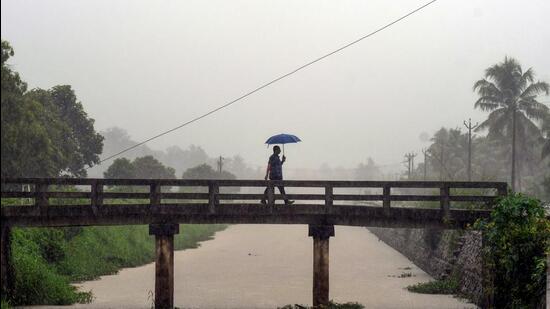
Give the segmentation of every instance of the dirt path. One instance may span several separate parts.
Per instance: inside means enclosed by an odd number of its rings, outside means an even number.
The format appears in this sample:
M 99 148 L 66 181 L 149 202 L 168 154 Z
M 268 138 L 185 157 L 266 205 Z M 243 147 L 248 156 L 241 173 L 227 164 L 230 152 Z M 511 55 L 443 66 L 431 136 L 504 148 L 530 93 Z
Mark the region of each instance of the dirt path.
M 312 239 L 307 236 L 307 226 L 279 225 L 234 225 L 216 235 L 214 240 L 205 242 L 197 249 L 175 252 L 175 305 L 181 308 L 274 308 L 288 304 L 311 304 L 312 274 Z M 378 239 L 365 228 L 337 226 L 336 237 L 330 239 L 330 297 L 338 302 L 355 301 L 364 304 L 366 308 L 476 308 L 472 305 L 446 295 L 427 295 L 410 293 L 404 289 L 407 285 L 432 279 L 410 261 Z M 73 306 L 77 308 L 149 308 L 151 304 L 150 293 L 154 284 L 154 264 L 123 270 L 117 275 L 103 277 L 99 280 L 86 282 L 81 285 L 83 290 L 93 290 L 96 299 L 92 304 Z M 399 278 L 402 273 L 411 273 L 413 277 Z

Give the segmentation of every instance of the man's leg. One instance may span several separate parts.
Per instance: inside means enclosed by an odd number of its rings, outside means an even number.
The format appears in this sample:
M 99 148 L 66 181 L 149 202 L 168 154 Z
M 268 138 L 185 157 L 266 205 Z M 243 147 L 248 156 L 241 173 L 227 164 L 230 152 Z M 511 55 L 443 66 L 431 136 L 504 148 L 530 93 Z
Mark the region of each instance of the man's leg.
M 266 186 L 266 189 L 264 191 L 263 197 L 261 201 L 262 204 L 266 204 L 267 202 L 266 203 L 268 193 L 268 189 Z
M 278 188 L 283 197 L 285 204 L 291 204 L 295 202 L 293 201 L 291 201 L 287 198 L 284 186 L 278 186 Z

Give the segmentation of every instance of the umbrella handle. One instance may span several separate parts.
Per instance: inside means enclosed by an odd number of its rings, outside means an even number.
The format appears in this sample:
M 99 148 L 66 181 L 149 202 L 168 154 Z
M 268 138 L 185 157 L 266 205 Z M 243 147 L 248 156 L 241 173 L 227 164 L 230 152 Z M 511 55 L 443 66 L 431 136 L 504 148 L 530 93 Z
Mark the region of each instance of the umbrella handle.
M 283 157 L 285 154 L 285 144 L 283 144 Z

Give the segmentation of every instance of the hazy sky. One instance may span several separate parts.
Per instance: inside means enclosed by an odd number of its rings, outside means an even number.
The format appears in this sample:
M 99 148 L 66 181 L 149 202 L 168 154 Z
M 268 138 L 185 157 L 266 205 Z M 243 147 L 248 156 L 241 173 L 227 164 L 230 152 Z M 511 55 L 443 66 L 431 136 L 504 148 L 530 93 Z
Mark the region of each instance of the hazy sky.
M 99 131 L 114 126 L 125 128 L 134 139 L 141 140 L 171 128 L 240 96 L 258 86 L 346 43 L 366 34 L 426 2 L 414 0 L 322 1 L 204 1 L 41 1 L 2 0 L 1 5 L 1 36 L 12 44 L 17 54 L 10 62 L 31 87 L 47 88 L 59 84 L 71 84 Z M 539 78 L 550 82 L 550 1 L 456 0 L 440 0 L 433 5 L 388 29 L 214 115 L 150 143 L 150 147 L 160 149 L 170 145 L 201 145 L 211 156 L 241 154 L 251 165 L 264 165 L 269 152 L 263 144 L 267 137 L 281 132 L 297 134 L 304 142 L 287 146 L 288 167 L 316 167 L 322 164 L 351 167 L 371 156 L 380 164 L 396 164 L 402 161 L 404 152 L 419 151 L 425 145 L 418 136 L 423 132 L 432 133 L 441 126 L 461 127 L 464 119 L 482 120 L 486 114 L 472 109 L 476 97 L 472 90 L 473 83 L 483 75 L 484 69 L 508 56 L 516 57 L 525 68 L 533 67 Z

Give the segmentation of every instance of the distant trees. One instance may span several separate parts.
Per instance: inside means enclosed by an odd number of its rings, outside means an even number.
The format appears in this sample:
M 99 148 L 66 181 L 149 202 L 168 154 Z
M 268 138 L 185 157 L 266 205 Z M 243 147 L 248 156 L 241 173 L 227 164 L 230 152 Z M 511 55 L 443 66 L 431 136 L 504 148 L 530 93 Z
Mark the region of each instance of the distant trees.
M 360 180 L 377 180 L 381 178 L 382 174 L 379 168 L 375 163 L 373 159 L 369 157 L 368 159 L 367 157 L 367 163 L 360 163 L 355 170 L 355 179 Z
M 104 178 L 123 179 L 131 179 L 135 178 L 136 174 L 134 170 L 134 166 L 130 160 L 126 158 L 116 158 L 113 162 L 109 167 L 104 173 Z
M 550 157 L 550 112 L 546 117 L 543 123 L 542 131 L 543 133 L 543 137 L 544 143 L 541 155 L 542 159 L 544 159 L 548 157 Z
M 519 64 L 515 59 L 506 57 L 503 62 L 489 67 L 485 72 L 485 78 L 477 81 L 474 85 L 474 90 L 480 96 L 474 107 L 490 113 L 487 119 L 479 125 L 479 129 L 488 129 L 490 137 L 507 138 L 511 144 L 511 180 L 512 190 L 515 190 L 517 183 L 516 179 L 517 173 L 517 143 L 518 139 L 526 144 L 533 136 L 540 136 L 540 130 L 534 122 L 543 120 L 548 114 L 548 107 L 536 100 L 537 96 L 544 93 L 548 95 L 550 87 L 548 83 L 539 81 L 535 82 L 534 73 L 531 68 L 524 72 Z
M 202 164 L 195 167 L 187 169 L 182 176 L 183 179 L 236 179 L 235 175 L 227 171 L 220 172 L 213 169 L 210 165 L 206 164 Z
M 14 49 L 5 41 L 1 41 L 1 173 L 2 177 L 51 177 L 63 175 L 77 176 L 81 177 L 86 176 L 86 167 L 98 163 L 103 144 L 103 137 L 95 132 L 93 119 L 89 118 L 70 85 L 56 86 L 49 90 L 35 89 L 28 91 L 26 83 L 21 80 L 18 73 L 12 70 L 7 62 L 14 53 Z
M 119 178 L 142 179 L 176 179 L 175 171 L 172 167 L 168 167 L 163 164 L 152 156 L 145 156 L 143 157 L 139 157 L 131 161 L 126 158 L 119 158 L 114 160 L 114 161 L 104 173 L 104 178 Z

